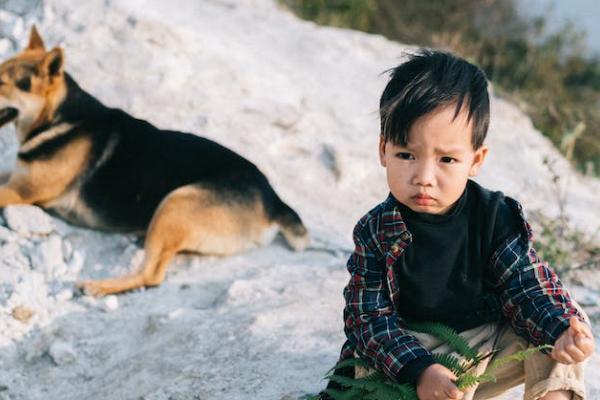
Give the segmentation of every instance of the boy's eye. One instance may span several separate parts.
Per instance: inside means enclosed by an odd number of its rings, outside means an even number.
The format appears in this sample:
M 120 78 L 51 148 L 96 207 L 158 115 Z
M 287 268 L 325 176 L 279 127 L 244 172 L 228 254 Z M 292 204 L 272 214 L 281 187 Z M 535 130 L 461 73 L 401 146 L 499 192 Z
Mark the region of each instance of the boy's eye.
M 413 160 L 414 158 L 414 156 L 410 153 L 404 152 L 400 152 L 396 154 L 396 157 L 401 159 L 404 160 Z
M 455 158 L 447 156 L 443 156 L 445 157 L 441 157 L 440 161 L 443 163 L 455 163 L 457 160 Z

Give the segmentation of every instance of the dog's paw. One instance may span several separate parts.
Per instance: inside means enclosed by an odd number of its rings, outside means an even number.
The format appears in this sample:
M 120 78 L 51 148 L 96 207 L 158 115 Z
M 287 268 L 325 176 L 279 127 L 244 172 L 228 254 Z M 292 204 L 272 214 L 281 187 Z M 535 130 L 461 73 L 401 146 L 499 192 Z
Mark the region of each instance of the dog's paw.
M 75 286 L 79 291 L 85 295 L 93 296 L 98 297 L 104 296 L 108 294 L 102 283 L 102 281 L 97 281 L 89 280 L 87 281 L 81 281 L 77 282 Z

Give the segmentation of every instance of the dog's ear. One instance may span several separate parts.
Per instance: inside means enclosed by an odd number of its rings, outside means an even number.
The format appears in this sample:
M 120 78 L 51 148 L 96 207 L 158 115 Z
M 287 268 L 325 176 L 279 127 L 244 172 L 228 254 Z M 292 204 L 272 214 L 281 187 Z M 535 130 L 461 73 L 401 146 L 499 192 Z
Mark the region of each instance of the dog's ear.
M 41 76 L 56 77 L 62 73 L 64 58 L 63 51 L 60 47 L 56 47 L 44 55 L 44 57 L 39 65 L 39 71 Z
M 45 50 L 44 44 L 40 34 L 39 34 L 35 25 L 33 25 L 31 31 L 28 45 L 26 49 L 29 50 Z

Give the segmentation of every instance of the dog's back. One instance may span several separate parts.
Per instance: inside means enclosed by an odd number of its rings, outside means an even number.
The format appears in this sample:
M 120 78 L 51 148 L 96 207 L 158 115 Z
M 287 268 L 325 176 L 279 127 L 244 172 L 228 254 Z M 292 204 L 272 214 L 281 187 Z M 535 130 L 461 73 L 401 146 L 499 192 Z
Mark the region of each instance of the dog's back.
M 81 89 L 67 74 L 67 95 L 59 110 L 61 121 L 73 126 L 72 131 L 66 136 L 55 139 L 58 143 L 53 147 L 50 142 L 35 152 L 29 152 L 28 157 L 48 157 L 69 138 L 85 136 L 90 138 L 92 144 L 88 165 L 71 189 L 78 192 L 79 201 L 86 206 L 78 208 L 94 214 L 93 218 L 79 218 L 76 211 L 63 207 L 59 198 L 47 204 L 48 208 L 53 209 L 74 223 L 88 225 L 90 220 L 96 221 L 94 228 L 141 231 L 147 228 L 155 211 L 169 193 L 183 186 L 192 185 L 212 194 L 212 201 L 241 209 L 255 210 L 260 209 L 266 220 L 279 224 L 291 247 L 299 247 L 298 237 L 306 237 L 306 231 L 297 214 L 278 197 L 266 178 L 254 164 L 232 151 L 211 140 L 187 133 L 161 130 L 145 121 L 134 118 L 121 110 L 106 107 Z

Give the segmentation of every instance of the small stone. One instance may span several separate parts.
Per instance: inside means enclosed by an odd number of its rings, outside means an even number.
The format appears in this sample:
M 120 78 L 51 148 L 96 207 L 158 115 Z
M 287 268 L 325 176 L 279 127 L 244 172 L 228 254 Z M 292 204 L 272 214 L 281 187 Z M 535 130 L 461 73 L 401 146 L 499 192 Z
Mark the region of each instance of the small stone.
M 14 308 L 13 307 L 12 314 L 11 314 L 13 318 L 25 324 L 32 318 L 35 313 L 33 310 L 24 306 L 19 305 Z
M 168 313 L 168 319 L 173 320 L 178 318 L 185 314 L 185 310 L 182 308 L 178 308 Z
M 41 357 L 48 352 L 49 344 L 49 340 L 46 334 L 42 332 L 34 336 L 33 339 L 25 349 L 25 353 L 24 357 L 27 362 L 32 362 L 32 361 Z
M 57 235 L 51 235 L 48 239 L 43 241 L 33 249 L 31 256 L 31 260 L 33 268 L 46 274 L 46 276 L 53 276 L 54 272 L 60 269 L 59 267 L 64 265 L 62 239 Z
M 73 363 L 77 359 L 77 355 L 75 349 L 68 343 L 61 340 L 58 340 L 51 345 L 48 351 L 48 353 L 54 362 L 59 366 Z
M 2 226 L 0 226 L 0 242 L 13 242 L 17 240 L 17 236 L 12 232 L 8 229 Z
M 80 302 L 87 307 L 94 308 L 98 308 L 98 300 L 96 297 L 92 296 L 85 295 L 80 297 Z
M 63 239 L 62 242 L 62 254 L 65 262 L 66 261 L 70 261 L 73 255 L 73 247 L 71 243 L 68 239 Z
M 3 54 L 8 53 L 13 50 L 12 42 L 8 39 L 7 38 L 3 38 L 1 39 L 0 40 L 0 54 Z
M 7 301 L 12 295 L 14 291 L 14 289 L 13 285 L 7 282 L 4 282 L 0 284 L 0 306 L 5 306 L 7 302 Z
M 4 217 L 9 228 L 14 231 L 24 236 L 41 235 L 47 235 L 54 231 L 54 225 L 50 216 L 44 212 L 41 208 L 35 206 L 23 205 L 12 205 L 4 208 Z
M 63 289 L 56 294 L 55 298 L 59 301 L 67 301 L 73 298 L 73 290 L 67 289 Z
M 102 299 L 102 308 L 105 312 L 109 312 L 117 310 L 119 307 L 118 297 L 115 295 L 108 295 Z

